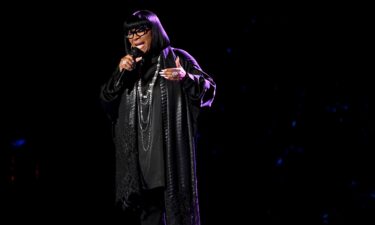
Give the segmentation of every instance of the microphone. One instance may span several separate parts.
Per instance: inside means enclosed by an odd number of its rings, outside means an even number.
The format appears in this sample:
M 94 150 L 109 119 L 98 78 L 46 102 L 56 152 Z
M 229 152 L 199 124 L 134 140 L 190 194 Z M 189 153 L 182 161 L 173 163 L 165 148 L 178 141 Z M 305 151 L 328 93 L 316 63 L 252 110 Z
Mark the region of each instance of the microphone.
M 134 61 L 134 66 L 136 62 L 135 63 L 136 58 L 143 56 L 144 52 L 142 52 L 139 48 L 135 47 L 132 47 L 130 51 L 129 55 L 131 55 Z M 115 85 L 115 87 L 117 87 L 122 79 L 123 76 L 126 70 L 124 68 L 120 73 L 119 79 L 117 81 Z
M 136 47 L 132 47 L 130 53 L 129 53 L 133 58 L 134 60 L 139 57 L 140 57 L 144 54 L 140 49 Z

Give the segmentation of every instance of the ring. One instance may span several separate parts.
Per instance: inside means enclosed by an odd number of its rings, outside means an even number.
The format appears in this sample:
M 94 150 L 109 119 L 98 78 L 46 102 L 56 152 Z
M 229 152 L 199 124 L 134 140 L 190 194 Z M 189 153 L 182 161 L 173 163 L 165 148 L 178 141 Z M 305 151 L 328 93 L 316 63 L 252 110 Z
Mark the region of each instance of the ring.
M 175 71 L 173 72 L 172 72 L 171 76 L 172 74 L 172 77 L 176 78 L 178 74 L 179 73 Z

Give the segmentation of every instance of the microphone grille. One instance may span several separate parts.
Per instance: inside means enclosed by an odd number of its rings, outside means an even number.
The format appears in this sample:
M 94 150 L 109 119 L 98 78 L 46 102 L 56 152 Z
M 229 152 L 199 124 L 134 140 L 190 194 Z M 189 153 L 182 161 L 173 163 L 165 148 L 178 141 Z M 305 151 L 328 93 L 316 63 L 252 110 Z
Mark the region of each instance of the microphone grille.
M 143 52 L 139 49 L 135 47 L 132 47 L 131 50 L 130 54 L 135 58 L 139 57 L 143 55 Z

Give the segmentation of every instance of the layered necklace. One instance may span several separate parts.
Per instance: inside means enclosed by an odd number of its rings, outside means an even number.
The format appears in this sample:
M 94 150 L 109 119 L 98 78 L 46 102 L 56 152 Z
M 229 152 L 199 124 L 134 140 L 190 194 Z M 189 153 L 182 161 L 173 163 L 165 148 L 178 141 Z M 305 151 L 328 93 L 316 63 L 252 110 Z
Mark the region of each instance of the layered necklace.
M 141 136 L 142 142 L 142 147 L 144 151 L 148 151 L 151 148 L 152 138 L 151 130 L 152 126 L 152 102 L 154 86 L 155 84 L 160 67 L 160 57 L 159 55 L 157 62 L 157 64 L 156 69 L 151 81 L 146 89 L 146 93 L 144 94 L 143 95 L 142 88 L 141 80 L 140 78 L 137 84 L 137 89 L 139 98 L 138 111 L 138 118 Z M 145 110 L 147 112 L 144 112 L 144 108 Z

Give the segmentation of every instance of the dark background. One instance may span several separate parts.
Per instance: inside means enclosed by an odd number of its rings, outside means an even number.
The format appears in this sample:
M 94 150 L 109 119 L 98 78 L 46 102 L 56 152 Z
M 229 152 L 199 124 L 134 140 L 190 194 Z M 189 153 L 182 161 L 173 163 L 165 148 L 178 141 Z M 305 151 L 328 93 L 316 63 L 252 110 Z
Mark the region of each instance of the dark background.
M 343 3 L 329 5 L 270 3 L 262 5 L 255 2 L 241 3 L 235 1 L 210 3 L 203 7 L 199 1 L 177 2 L 148 0 L 116 3 L 15 3 L 1 7 L 1 68 L 0 205 L 2 218 L 22 219 L 25 214 L 38 221 L 52 215 L 59 219 L 71 220 L 77 218 L 92 221 L 99 219 L 111 220 L 113 190 L 113 150 L 108 122 L 99 102 L 99 87 L 108 79 L 123 54 L 123 35 L 122 24 L 127 15 L 138 9 L 148 9 L 156 12 L 171 38 L 172 45 L 186 50 L 196 58 L 203 69 L 213 77 L 217 84 L 217 95 L 212 108 L 203 110 L 200 119 L 198 150 L 198 162 L 201 211 L 203 224 L 235 223 L 257 224 L 374 224 L 375 218 L 374 141 L 374 120 L 370 110 L 373 106 L 371 76 L 374 72 L 370 67 L 372 61 L 371 34 L 372 18 L 366 9 Z

